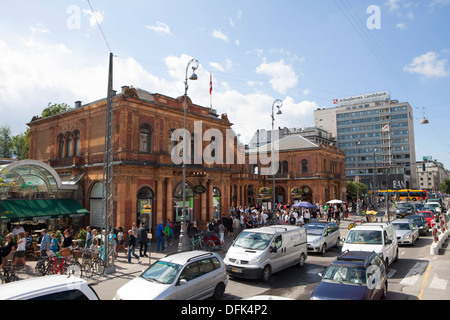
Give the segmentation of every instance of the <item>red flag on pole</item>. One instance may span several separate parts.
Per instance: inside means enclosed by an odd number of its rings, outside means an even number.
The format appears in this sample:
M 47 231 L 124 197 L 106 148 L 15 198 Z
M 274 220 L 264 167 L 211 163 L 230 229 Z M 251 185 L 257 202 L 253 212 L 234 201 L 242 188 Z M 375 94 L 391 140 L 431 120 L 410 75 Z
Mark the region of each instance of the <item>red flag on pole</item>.
M 210 74 L 210 96 L 212 93 L 212 74 Z

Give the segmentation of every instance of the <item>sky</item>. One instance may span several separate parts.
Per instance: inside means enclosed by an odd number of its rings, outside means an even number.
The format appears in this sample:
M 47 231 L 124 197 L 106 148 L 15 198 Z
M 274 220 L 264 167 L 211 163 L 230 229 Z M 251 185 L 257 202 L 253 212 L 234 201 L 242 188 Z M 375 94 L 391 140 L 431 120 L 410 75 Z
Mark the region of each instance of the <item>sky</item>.
M 317 109 L 333 107 L 333 99 L 388 90 L 392 99 L 410 103 L 413 109 L 417 161 L 428 155 L 450 168 L 449 110 L 450 98 L 450 0 L 323 0 L 319 1 L 305 0 L 197 0 L 131 1 L 105 0 L 28 0 L 10 1 L 0 0 L 6 10 L 0 10 L 0 126 L 9 125 L 14 135 L 23 133 L 32 117 L 40 114 L 49 103 L 66 103 L 73 107 L 76 100 L 87 103 L 106 97 L 109 53 L 114 53 L 114 89 L 120 92 L 122 86 L 128 85 L 173 97 L 183 96 L 187 64 L 194 58 L 199 61 L 198 81 L 190 81 L 188 94 L 195 104 L 216 109 L 219 115 L 225 113 L 243 142 L 247 143 L 257 129 L 271 129 L 272 103 L 277 99 L 283 100 L 282 115 L 275 117 L 275 127 L 305 127 L 314 125 L 313 111 Z M 430 121 L 428 125 L 419 124 L 424 116 Z M 212 77 L 213 90 L 210 96 L 210 77 Z

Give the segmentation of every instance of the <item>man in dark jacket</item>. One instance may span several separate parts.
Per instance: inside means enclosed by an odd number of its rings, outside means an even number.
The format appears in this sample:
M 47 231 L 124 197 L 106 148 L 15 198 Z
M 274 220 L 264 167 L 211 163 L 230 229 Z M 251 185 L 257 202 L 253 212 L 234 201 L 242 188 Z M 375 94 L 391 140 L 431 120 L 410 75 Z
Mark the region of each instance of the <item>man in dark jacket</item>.
M 140 257 L 148 257 L 147 252 L 148 242 L 147 231 L 145 227 L 144 223 L 142 223 L 138 231 L 138 235 L 139 249 Z M 144 255 L 142 252 L 144 248 Z

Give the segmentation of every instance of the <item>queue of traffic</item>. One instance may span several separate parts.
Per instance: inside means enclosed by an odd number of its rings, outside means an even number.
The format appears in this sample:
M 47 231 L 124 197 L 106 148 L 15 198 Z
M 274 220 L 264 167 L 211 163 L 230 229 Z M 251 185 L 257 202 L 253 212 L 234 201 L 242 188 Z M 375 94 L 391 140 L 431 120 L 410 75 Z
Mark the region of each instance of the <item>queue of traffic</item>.
M 314 221 L 301 226 L 289 225 L 275 225 L 243 230 L 228 249 L 223 259 L 218 253 L 195 250 L 170 254 L 154 263 L 138 276 L 117 290 L 114 300 L 135 300 L 139 299 L 154 300 L 168 299 L 173 300 L 196 299 L 222 299 L 230 278 L 243 278 L 249 281 L 260 280 L 266 283 L 270 281 L 273 273 L 280 272 L 294 265 L 302 267 L 305 263 L 309 254 L 324 255 L 329 248 L 336 247 L 342 251 L 321 275 L 321 280 L 312 293 L 311 300 L 368 300 L 385 298 L 388 291 L 388 280 L 387 273 L 390 265 L 399 259 L 399 245 L 413 245 L 421 235 L 429 235 L 432 220 L 445 213 L 446 209 L 437 202 L 419 203 L 399 203 L 395 212 L 397 219 L 389 223 L 383 222 L 370 222 L 352 227 L 342 240 L 338 221 Z M 38 282 L 49 281 L 48 277 L 26 280 L 30 283 L 28 288 L 33 289 L 33 294 L 14 296 L 14 283 L 3 286 L 12 294 L 3 293 L 3 299 L 24 299 L 24 297 L 39 298 L 41 294 L 50 295 L 48 290 L 39 290 Z M 72 286 L 75 281 L 82 281 L 73 277 L 73 280 L 67 280 L 57 289 L 63 291 Z M 92 288 L 85 283 L 86 298 L 99 299 Z M 407 212 L 403 214 L 405 207 Z

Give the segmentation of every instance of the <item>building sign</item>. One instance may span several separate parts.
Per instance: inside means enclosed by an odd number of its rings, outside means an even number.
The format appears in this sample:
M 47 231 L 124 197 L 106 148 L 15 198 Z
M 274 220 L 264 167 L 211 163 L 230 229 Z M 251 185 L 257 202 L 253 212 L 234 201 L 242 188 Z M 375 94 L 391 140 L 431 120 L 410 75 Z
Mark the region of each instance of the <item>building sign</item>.
M 385 91 L 381 91 L 383 92 L 379 92 L 349 97 L 337 99 L 333 99 L 333 103 L 341 106 L 357 104 L 362 103 L 366 103 L 385 100 L 390 99 L 390 95 Z
M 194 193 L 198 194 L 202 194 L 202 193 L 206 192 L 206 187 L 202 185 L 197 185 L 193 187 L 193 189 Z

